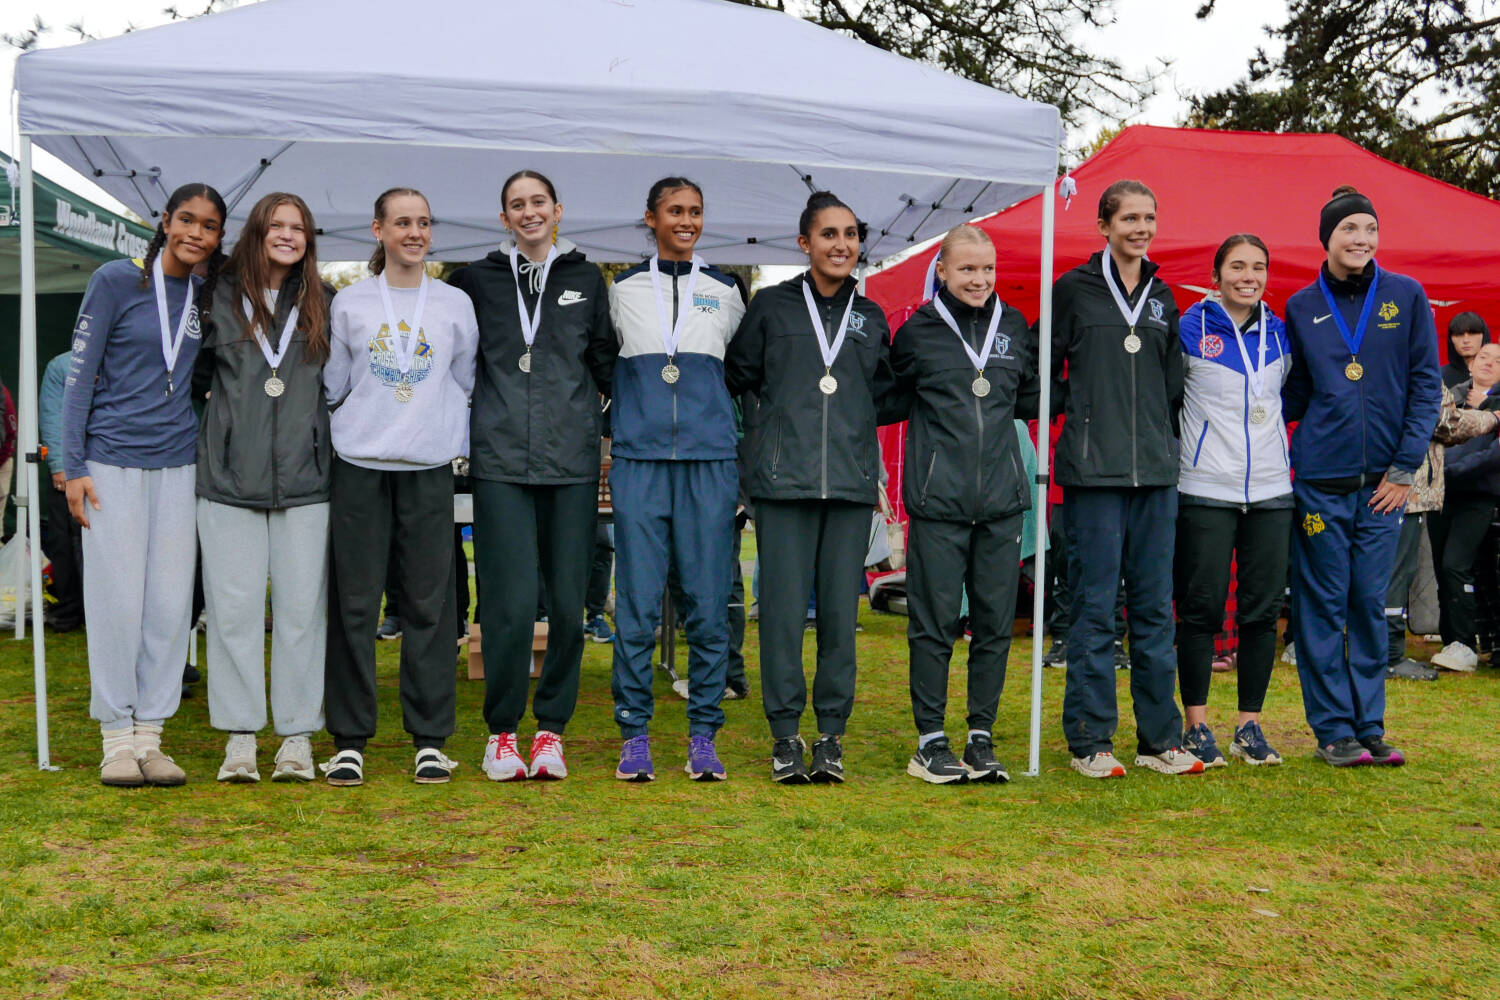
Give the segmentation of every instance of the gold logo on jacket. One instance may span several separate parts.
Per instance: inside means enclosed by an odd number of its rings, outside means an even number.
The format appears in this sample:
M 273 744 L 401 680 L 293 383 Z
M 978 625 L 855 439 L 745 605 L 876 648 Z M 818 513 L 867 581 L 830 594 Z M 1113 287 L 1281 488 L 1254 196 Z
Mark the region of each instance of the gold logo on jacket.
M 1303 529 L 1306 535 L 1310 537 L 1325 531 L 1325 524 L 1320 514 L 1316 513 L 1308 513 L 1303 520 Z
M 1396 318 L 1399 314 L 1399 310 L 1394 302 L 1383 302 L 1380 307 L 1378 314 L 1381 319 L 1388 322 Z

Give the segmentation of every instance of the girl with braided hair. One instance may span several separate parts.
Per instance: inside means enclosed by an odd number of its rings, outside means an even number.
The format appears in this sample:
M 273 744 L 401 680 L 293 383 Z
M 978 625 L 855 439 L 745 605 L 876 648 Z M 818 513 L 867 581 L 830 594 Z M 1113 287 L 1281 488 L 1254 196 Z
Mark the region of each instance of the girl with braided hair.
M 91 716 L 100 722 L 103 744 L 102 783 L 115 786 L 184 785 L 185 773 L 161 749 L 162 728 L 178 707 L 189 632 L 196 545 L 194 510 L 196 419 L 190 400 L 190 383 L 201 337 L 200 316 L 208 313 L 224 256 L 219 247 L 227 211 L 220 194 L 205 184 L 188 184 L 169 196 L 144 261 L 118 260 L 105 264 L 92 276 L 78 315 L 64 399 L 65 475 L 70 512 L 83 528 L 83 554 L 89 568 L 84 587 L 91 686 Z

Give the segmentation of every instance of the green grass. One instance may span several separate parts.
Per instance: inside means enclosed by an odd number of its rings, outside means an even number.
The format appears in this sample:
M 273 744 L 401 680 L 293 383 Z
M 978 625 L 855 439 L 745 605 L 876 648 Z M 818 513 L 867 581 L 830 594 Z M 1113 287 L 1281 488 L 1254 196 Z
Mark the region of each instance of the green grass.
M 904 619 L 865 613 L 858 703 L 847 742 L 848 785 L 783 789 L 767 781 L 769 738 L 756 701 L 730 703 L 720 746 L 732 780 L 718 786 L 689 783 L 683 774 L 684 706 L 659 682 L 655 784 L 626 786 L 611 779 L 618 744 L 610 720 L 608 647 L 588 644 L 579 710 L 567 738 L 571 779 L 557 784 L 492 785 L 477 769 L 484 738 L 480 683 L 460 681 L 459 730 L 448 750 L 463 763 L 450 786 L 414 786 L 396 701 L 395 644 L 381 644 L 381 730 L 368 755 L 365 787 L 218 786 L 212 779 L 223 748 L 200 691 L 169 725 L 165 744 L 191 775 L 186 789 L 109 790 L 97 784 L 97 728 L 87 717 L 88 685 L 82 637 L 49 639 L 54 774 L 35 770 L 29 643 L 0 642 L 0 995 L 6 997 L 973 997 L 1080 998 L 1493 997 L 1500 993 L 1495 913 L 1500 902 L 1500 837 L 1493 749 L 1500 687 L 1495 671 L 1390 687 L 1390 732 L 1413 760 L 1408 768 L 1337 771 L 1313 762 L 1294 670 L 1274 676 L 1265 728 L 1287 765 L 1173 779 L 1133 769 L 1125 781 L 1088 782 L 1069 771 L 1058 725 L 1061 674 L 1046 674 L 1042 775 L 1001 786 L 927 787 L 903 774 L 912 739 L 905 675 Z M 1002 759 L 1024 770 L 1029 642 L 1017 641 L 997 732 Z M 1232 719 L 1233 675 L 1215 677 L 1212 719 L 1222 736 Z M 960 732 L 963 672 L 957 670 L 949 708 L 953 733 Z M 1122 754 L 1134 744 L 1122 674 Z M 261 742 L 265 772 L 276 742 Z M 753 671 L 757 629 L 746 641 Z

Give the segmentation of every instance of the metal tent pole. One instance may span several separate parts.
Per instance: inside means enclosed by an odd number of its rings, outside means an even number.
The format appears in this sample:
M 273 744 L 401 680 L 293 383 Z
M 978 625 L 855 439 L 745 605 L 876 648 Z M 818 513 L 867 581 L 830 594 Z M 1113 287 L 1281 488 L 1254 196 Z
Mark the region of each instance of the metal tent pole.
M 1033 632 L 1030 740 L 1027 776 L 1039 776 L 1042 709 L 1042 687 L 1048 522 L 1047 511 L 1048 485 L 1050 478 L 1050 420 L 1052 296 L 1055 213 L 1055 180 L 1043 189 L 1040 276 L 1040 307 L 1038 329 L 1038 362 L 1040 387 L 1037 450 L 1037 474 L 1035 488 L 1035 589 L 1033 607 Z

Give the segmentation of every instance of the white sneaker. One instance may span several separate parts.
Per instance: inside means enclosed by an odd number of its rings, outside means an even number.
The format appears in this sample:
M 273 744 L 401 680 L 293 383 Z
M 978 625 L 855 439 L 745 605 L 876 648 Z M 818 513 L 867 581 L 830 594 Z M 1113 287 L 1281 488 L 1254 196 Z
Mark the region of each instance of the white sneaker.
M 487 742 L 482 763 L 482 768 L 488 779 L 494 781 L 505 781 L 526 779 L 528 775 L 527 766 L 517 751 L 517 738 L 515 732 L 490 735 Z
M 315 774 L 310 738 L 306 736 L 290 736 L 283 740 L 282 744 L 276 755 L 272 780 L 276 782 L 313 781 Z
M 260 780 L 256 762 L 257 742 L 254 733 L 231 733 L 226 744 L 225 758 L 218 772 L 217 780 L 221 782 L 242 783 L 254 783 Z
M 1293 666 L 1297 666 L 1297 659 L 1294 642 L 1288 642 L 1285 647 L 1280 659 L 1284 663 Z
M 531 758 L 528 776 L 534 779 L 548 779 L 559 780 L 567 777 L 567 770 L 563 755 L 563 749 L 561 737 L 549 731 L 540 730 L 535 734 L 531 747 Z
M 1193 754 L 1179 747 L 1172 747 L 1158 754 L 1138 754 L 1134 761 L 1136 765 L 1170 775 L 1189 774 L 1202 774 L 1205 769 L 1203 761 Z
M 1086 777 L 1100 779 L 1125 777 L 1126 771 L 1122 764 L 1108 751 L 1102 751 L 1083 757 L 1076 757 L 1071 760 L 1071 767 Z
M 672 690 L 680 697 L 686 701 L 689 697 L 689 686 L 688 679 L 684 677 L 674 681 L 672 685 Z
M 1439 652 L 1432 657 L 1431 662 L 1432 666 L 1459 672 L 1475 672 L 1478 665 L 1478 657 L 1476 652 L 1464 643 L 1455 641 L 1448 644 Z

